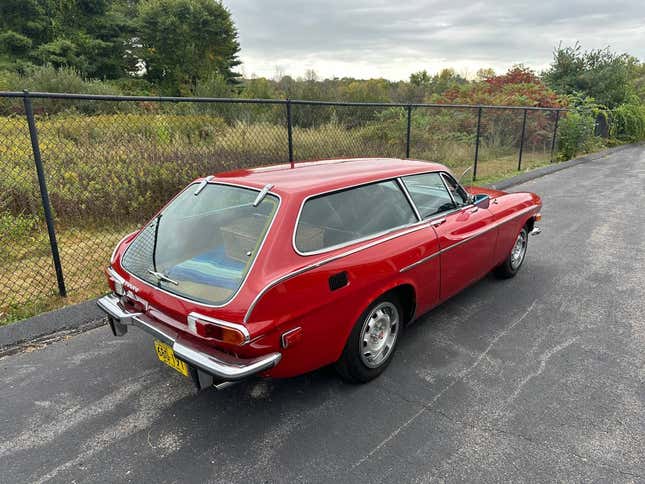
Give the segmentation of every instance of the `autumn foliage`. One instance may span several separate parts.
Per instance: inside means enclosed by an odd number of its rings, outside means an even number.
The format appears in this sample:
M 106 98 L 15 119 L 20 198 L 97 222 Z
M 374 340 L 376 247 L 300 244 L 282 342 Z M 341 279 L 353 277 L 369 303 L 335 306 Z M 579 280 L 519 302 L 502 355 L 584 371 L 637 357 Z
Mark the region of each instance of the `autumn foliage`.
M 487 77 L 483 81 L 453 86 L 435 98 L 435 102 L 450 104 L 475 104 L 507 106 L 562 107 L 566 104 L 554 91 L 547 87 L 533 71 L 523 66 L 515 66 L 505 74 Z

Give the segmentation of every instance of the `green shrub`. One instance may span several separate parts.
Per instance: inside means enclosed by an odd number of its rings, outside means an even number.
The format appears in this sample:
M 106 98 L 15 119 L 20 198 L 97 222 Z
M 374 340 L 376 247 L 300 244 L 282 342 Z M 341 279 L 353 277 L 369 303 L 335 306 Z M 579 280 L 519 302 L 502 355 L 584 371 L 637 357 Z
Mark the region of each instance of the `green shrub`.
M 560 157 L 565 160 L 573 158 L 579 153 L 589 151 L 594 142 L 595 118 L 591 114 L 574 111 L 569 111 L 560 122 L 559 131 L 559 149 Z
M 611 111 L 611 136 L 621 141 L 629 142 L 633 142 L 645 139 L 645 106 L 638 104 L 623 104 Z
M 0 234 L 10 240 L 17 240 L 26 238 L 35 230 L 38 225 L 38 218 L 33 215 L 28 215 L 20 214 L 15 216 L 5 212 L 0 212 Z

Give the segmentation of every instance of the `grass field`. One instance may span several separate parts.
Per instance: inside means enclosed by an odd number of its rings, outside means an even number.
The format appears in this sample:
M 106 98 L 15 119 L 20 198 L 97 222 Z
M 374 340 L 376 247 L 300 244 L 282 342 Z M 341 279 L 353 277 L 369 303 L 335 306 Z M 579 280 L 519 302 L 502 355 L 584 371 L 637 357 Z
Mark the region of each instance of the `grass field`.
M 202 113 L 177 114 L 127 113 L 85 115 L 73 112 L 37 117 L 40 144 L 53 211 L 68 297 L 59 297 L 41 205 L 26 122 L 21 115 L 0 117 L 0 280 L 0 325 L 44 311 L 100 295 L 106 289 L 103 270 L 117 241 L 143 223 L 171 196 L 196 177 L 225 170 L 285 162 L 288 156 L 286 127 L 269 121 L 250 123 L 248 118 L 233 120 Z M 297 160 L 362 156 L 401 157 L 405 152 L 405 124 L 396 112 L 390 117 L 381 115 L 369 120 L 350 120 L 356 125 L 347 126 L 333 120 L 306 128 L 296 126 L 293 131 L 294 153 Z M 425 115 L 414 119 L 410 157 L 446 163 L 457 174 L 472 164 L 474 149 L 472 117 L 468 113 L 451 116 L 443 112 L 434 117 Z M 515 118 L 491 118 L 482 134 L 477 183 L 485 184 L 517 173 L 518 132 Z M 550 137 L 548 129 L 538 124 L 529 126 L 522 166 L 523 170 L 547 164 L 550 158 Z

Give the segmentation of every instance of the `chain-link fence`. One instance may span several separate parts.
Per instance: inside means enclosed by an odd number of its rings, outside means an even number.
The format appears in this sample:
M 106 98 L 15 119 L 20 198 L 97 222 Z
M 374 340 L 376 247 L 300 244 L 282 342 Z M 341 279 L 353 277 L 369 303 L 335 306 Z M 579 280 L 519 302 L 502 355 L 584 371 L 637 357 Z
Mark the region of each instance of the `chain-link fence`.
M 473 178 L 488 179 L 551 161 L 553 157 L 560 110 L 535 108 L 365 103 L 338 103 L 309 101 L 98 96 L 42 93 L 0 93 L 0 323 L 21 318 L 54 307 L 99 295 L 105 288 L 103 270 L 117 241 L 141 225 L 165 202 L 193 179 L 206 174 L 248 167 L 325 158 L 364 157 L 405 157 L 442 162 L 457 171 L 474 166 Z

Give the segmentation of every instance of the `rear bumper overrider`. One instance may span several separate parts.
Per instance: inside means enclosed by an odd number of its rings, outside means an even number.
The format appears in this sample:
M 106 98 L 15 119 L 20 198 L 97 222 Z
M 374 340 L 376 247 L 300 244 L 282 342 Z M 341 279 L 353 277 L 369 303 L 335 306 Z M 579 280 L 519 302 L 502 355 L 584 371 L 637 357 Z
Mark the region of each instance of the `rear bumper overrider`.
M 282 357 L 281 353 L 276 352 L 250 359 L 240 358 L 233 356 L 201 343 L 186 339 L 180 332 L 161 324 L 142 313 L 129 311 L 123 307 L 118 296 L 111 294 L 100 298 L 97 302 L 98 306 L 108 315 L 109 324 L 115 336 L 122 336 L 126 334 L 129 326 L 135 326 L 150 334 L 155 338 L 171 346 L 176 357 L 185 362 L 192 367 L 192 375 L 195 383 L 199 388 L 203 388 L 214 385 L 219 388 L 269 369 L 277 365 Z

